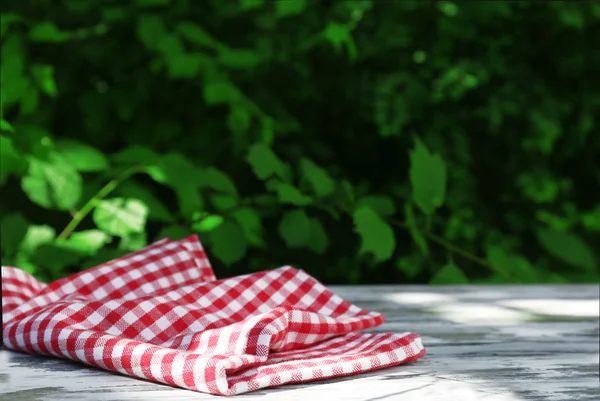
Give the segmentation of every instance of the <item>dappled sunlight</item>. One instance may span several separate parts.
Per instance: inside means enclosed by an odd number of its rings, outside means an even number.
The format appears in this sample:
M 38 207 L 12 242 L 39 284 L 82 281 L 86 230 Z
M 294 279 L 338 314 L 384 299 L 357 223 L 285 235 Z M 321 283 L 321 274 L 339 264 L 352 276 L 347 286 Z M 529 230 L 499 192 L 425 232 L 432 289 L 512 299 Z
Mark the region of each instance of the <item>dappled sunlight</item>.
M 499 305 L 539 314 L 557 316 L 592 317 L 596 317 L 600 316 L 600 304 L 595 300 L 566 299 L 562 300 L 550 299 L 536 299 L 534 300 L 528 299 L 526 300 L 519 300 L 497 301 Z

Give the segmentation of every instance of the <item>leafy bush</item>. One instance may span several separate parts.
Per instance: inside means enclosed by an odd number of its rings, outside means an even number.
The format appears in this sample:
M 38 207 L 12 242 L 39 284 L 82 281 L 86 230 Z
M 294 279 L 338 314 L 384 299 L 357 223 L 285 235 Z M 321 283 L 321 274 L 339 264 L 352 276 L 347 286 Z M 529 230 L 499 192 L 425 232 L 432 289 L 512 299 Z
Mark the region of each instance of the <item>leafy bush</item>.
M 474 3 L 353 0 L 344 1 L 172 0 L 24 2 L 5 0 L 2 15 L 1 227 L 3 264 L 17 265 L 45 280 L 51 280 L 143 247 L 153 239 L 199 234 L 222 277 L 291 263 L 326 282 L 549 283 L 597 281 L 600 234 L 600 145 L 597 122 L 600 97 L 596 72 L 600 65 L 593 43 L 600 43 L 600 6 L 592 2 L 482 2 Z

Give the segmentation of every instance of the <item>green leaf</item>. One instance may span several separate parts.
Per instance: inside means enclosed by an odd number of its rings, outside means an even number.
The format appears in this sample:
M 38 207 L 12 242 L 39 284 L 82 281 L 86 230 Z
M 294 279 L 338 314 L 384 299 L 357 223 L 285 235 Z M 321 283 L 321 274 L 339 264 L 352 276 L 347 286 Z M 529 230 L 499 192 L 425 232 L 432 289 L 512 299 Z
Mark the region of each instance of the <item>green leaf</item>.
M 144 6 L 152 7 L 150 6 L 156 6 L 167 5 L 172 1 L 170 0 L 136 0 L 133 2 L 137 5 Z
M 29 225 L 25 236 L 20 244 L 19 249 L 20 253 L 25 256 L 30 256 L 37 248 L 43 244 L 49 243 L 53 241 L 56 235 L 55 231 L 52 227 L 45 225 Z
M 148 210 L 147 206 L 138 200 L 122 198 L 114 198 L 107 200 L 101 200 L 94 209 L 93 215 L 93 219 L 97 226 L 108 234 L 122 237 L 134 233 L 138 233 L 144 231 Z
M 247 242 L 243 232 L 239 225 L 231 221 L 227 221 L 208 234 L 213 246 L 211 249 L 215 256 L 226 265 L 230 265 L 240 260 L 246 255 L 247 249 Z
M 310 238 L 308 243 L 308 247 L 318 254 L 324 254 L 327 250 L 329 246 L 329 240 L 326 232 L 321 222 L 316 218 L 312 217 L 310 220 Z
M 207 232 L 212 231 L 221 225 L 225 221 L 223 217 L 219 215 L 207 215 L 200 220 L 192 224 L 192 229 L 197 232 Z
M 302 192 L 295 187 L 289 184 L 277 181 L 273 181 L 269 186 L 271 189 L 276 191 L 279 199 L 282 203 L 290 204 L 298 206 L 304 206 L 312 203 L 312 198 L 303 194 Z
M 285 17 L 297 15 L 301 14 L 305 9 L 307 5 L 307 0 L 286 0 L 284 1 L 279 1 L 275 2 L 276 14 L 280 17 Z
M 427 256 L 429 251 L 427 241 L 422 233 L 418 229 L 416 220 L 412 206 L 410 202 L 405 202 L 405 210 L 406 224 L 409 229 L 411 237 L 415 243 L 419 248 L 423 256 Z
M 43 22 L 33 26 L 29 33 L 29 36 L 31 40 L 39 42 L 45 42 L 58 43 L 64 41 L 69 38 L 69 34 L 60 31 L 56 25 L 52 22 Z
M 423 254 L 416 252 L 412 252 L 406 257 L 402 257 L 396 260 L 396 267 L 404 273 L 408 279 L 413 279 L 417 277 L 423 270 Z
M 43 92 L 52 97 L 56 97 L 58 92 L 54 78 L 54 68 L 49 65 L 39 65 L 37 64 L 31 67 L 31 73 L 39 87 Z
M 240 6 L 242 10 L 246 11 L 255 9 L 260 8 L 265 4 L 265 0 L 240 0 Z
M 139 233 L 132 233 L 122 237 L 119 243 L 119 249 L 124 250 L 128 252 L 134 252 L 139 250 L 143 248 L 148 245 L 147 237 L 146 232 L 141 232 Z
M 221 193 L 233 195 L 235 197 L 237 197 L 237 190 L 231 178 L 226 174 L 222 171 L 213 167 L 209 167 L 201 170 L 199 179 L 201 187 L 210 188 Z
M 7 121 L 3 119 L 0 119 L 0 130 L 3 131 L 13 132 L 15 131 L 13 126 Z
M 31 260 L 35 265 L 39 267 L 41 271 L 50 272 L 49 276 L 52 281 L 63 277 L 68 274 L 65 268 L 77 265 L 85 256 L 85 254 L 59 243 L 45 243 L 37 247 L 31 256 Z
M 304 177 L 310 184 L 313 190 L 318 197 L 324 197 L 332 194 L 335 190 L 335 183 L 327 171 L 308 159 L 304 158 L 300 162 L 300 166 Z
M 9 175 L 13 174 L 17 176 L 21 175 L 26 169 L 27 165 L 19 151 L 13 147 L 13 140 L 4 136 L 0 136 L 0 185 L 5 182 Z
M 158 45 L 163 37 L 169 34 L 168 33 L 162 17 L 157 15 L 143 14 L 138 17 L 136 27 L 136 34 L 141 43 L 145 45 L 146 48 L 153 50 L 158 49 Z
M 108 160 L 102 153 L 93 147 L 84 143 L 74 140 L 60 140 L 56 142 L 56 148 L 58 152 L 67 163 L 77 171 L 86 172 L 92 172 L 103 171 L 108 168 Z
M 368 206 L 373 210 L 382 216 L 387 217 L 393 216 L 396 212 L 394 202 L 391 198 L 387 196 L 375 195 L 368 195 L 364 196 L 358 200 L 357 205 L 360 206 L 364 205 Z
M 225 66 L 230 68 L 239 69 L 250 69 L 255 67 L 261 62 L 260 55 L 253 50 L 235 49 L 223 49 L 219 54 L 219 61 Z
M 395 239 L 393 229 L 380 216 L 368 206 L 360 206 L 354 211 L 353 218 L 356 232 L 360 235 L 362 242 L 360 250 L 360 254 L 371 253 L 375 256 L 375 260 L 379 262 L 387 260 L 392 256 L 395 249 Z
M 151 220 L 163 222 L 173 222 L 175 218 L 169 209 L 166 208 L 160 199 L 153 194 L 150 190 L 134 181 L 128 180 L 118 186 L 117 193 L 122 197 L 136 199 L 145 204 L 148 208 L 148 220 Z
M 235 219 L 242 229 L 249 244 L 260 247 L 264 245 L 262 227 L 260 216 L 256 210 L 249 208 L 241 208 L 231 212 L 231 217 Z
M 233 209 L 239 205 L 239 201 L 236 196 L 216 194 L 211 197 L 211 203 L 220 211 L 229 211 L 229 209 Z
M 456 285 L 469 284 L 469 279 L 459 267 L 454 263 L 454 262 L 450 262 L 440 269 L 430 281 L 429 284 L 436 285 L 446 285 L 444 284 Z
M 0 227 L 0 233 L 2 240 L 0 243 L 0 247 L 3 255 L 14 255 L 18 250 L 28 231 L 29 222 L 19 213 L 13 213 L 3 218 Z
M 218 49 L 222 47 L 219 42 L 206 32 L 206 30 L 197 24 L 192 22 L 181 22 L 176 25 L 176 31 L 183 37 L 187 40 L 197 45 L 202 46 L 213 49 L 217 48 Z
M 252 168 L 255 175 L 260 179 L 265 180 L 274 175 L 284 178 L 285 173 L 283 164 L 280 159 L 276 156 L 270 148 L 262 144 L 255 144 L 250 149 L 246 159 Z
M 444 14 L 449 17 L 453 17 L 457 15 L 459 11 L 459 9 L 457 5 L 453 2 L 449 1 L 441 1 L 437 3 L 438 9 Z
M 147 147 L 133 145 L 117 152 L 112 155 L 111 159 L 117 163 L 130 165 L 149 164 L 156 163 L 161 157 L 153 150 Z
M 230 111 L 227 118 L 227 124 L 232 133 L 237 134 L 243 134 L 247 132 L 250 127 L 252 121 L 252 117 L 250 113 L 247 108 L 235 104 L 231 106 Z
M 486 252 L 488 261 L 492 269 L 501 276 L 508 278 L 511 282 L 524 283 L 539 283 L 543 281 L 543 279 L 538 271 L 533 268 L 527 259 L 519 255 L 513 254 L 502 249 L 496 246 L 489 246 Z
M 95 229 L 87 230 L 73 233 L 67 240 L 57 240 L 56 243 L 62 246 L 86 255 L 91 256 L 95 255 L 103 246 L 111 241 L 111 237 L 103 231 Z
M 33 202 L 45 208 L 55 208 L 61 210 L 68 210 L 74 208 L 80 199 L 82 191 L 82 179 L 78 172 L 56 153 L 51 153 L 48 161 L 41 160 L 36 158 L 30 158 L 29 169 L 28 173 L 22 179 L 21 184 L 24 191 Z
M 193 213 L 199 211 L 203 206 L 203 200 L 198 189 L 200 185 L 199 181 L 199 171 L 192 163 L 189 159 L 178 153 L 170 153 L 161 157 L 157 164 L 148 169 L 148 171 L 152 178 L 158 182 L 169 186 L 174 190 L 177 196 L 180 210 L 182 215 L 187 217 L 191 217 Z
M 430 153 L 423 143 L 419 139 L 415 137 L 415 148 L 410 151 L 410 169 L 409 174 L 412 187 L 412 196 L 415 203 L 425 214 L 432 215 L 437 208 L 441 207 L 445 200 L 447 174 L 445 161 L 439 155 Z
M 279 223 L 279 232 L 288 247 L 293 248 L 303 247 L 307 244 L 310 238 L 310 220 L 304 211 L 300 209 L 296 209 L 285 213 Z
M 239 96 L 237 88 L 229 82 L 225 81 L 212 81 L 206 83 L 203 88 L 203 96 L 206 104 L 211 105 L 218 105 L 227 104 L 232 102 L 236 100 Z
M 182 239 L 194 234 L 192 230 L 186 227 L 178 225 L 167 226 L 162 228 L 158 235 L 158 239 L 168 238 L 173 240 L 177 240 Z
M 597 262 L 591 248 L 577 235 L 552 229 L 541 229 L 536 232 L 537 238 L 546 251 L 558 259 L 572 266 L 588 271 L 595 271 L 597 268 Z

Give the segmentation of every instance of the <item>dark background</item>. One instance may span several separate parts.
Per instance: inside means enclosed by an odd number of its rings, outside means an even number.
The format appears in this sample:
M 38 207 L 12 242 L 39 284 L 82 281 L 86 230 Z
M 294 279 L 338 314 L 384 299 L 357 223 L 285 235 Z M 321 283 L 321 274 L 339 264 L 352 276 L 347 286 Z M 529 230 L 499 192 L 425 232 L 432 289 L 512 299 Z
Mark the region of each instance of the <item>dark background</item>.
M 600 52 L 600 4 L 593 2 L 521 2 L 237 0 L 36 1 L 5 0 L 2 4 L 2 110 L 0 215 L 2 226 L 2 263 L 19 266 L 43 280 L 55 279 L 134 250 L 160 238 L 199 234 L 219 278 L 291 264 L 327 283 L 540 283 L 597 282 L 600 235 L 600 140 L 598 129 Z

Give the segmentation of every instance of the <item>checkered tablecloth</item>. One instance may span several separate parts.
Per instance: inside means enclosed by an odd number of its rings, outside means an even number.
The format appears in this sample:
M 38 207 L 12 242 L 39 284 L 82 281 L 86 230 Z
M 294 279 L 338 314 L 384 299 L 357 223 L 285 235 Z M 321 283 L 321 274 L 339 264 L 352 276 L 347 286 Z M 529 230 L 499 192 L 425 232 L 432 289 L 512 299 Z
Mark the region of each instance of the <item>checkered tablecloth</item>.
M 288 267 L 217 280 L 197 236 L 192 236 L 179 241 L 162 240 L 139 251 L 48 284 L 42 283 L 26 272 L 13 267 L 2 267 L 2 297 L 3 341 L 6 349 L 65 358 L 127 375 L 201 392 L 222 395 L 234 395 L 274 386 L 350 375 L 414 361 L 426 354 L 419 335 L 411 333 L 363 333 L 359 331 L 380 325 L 385 320 L 382 314 L 361 309 L 341 299 L 303 271 Z

